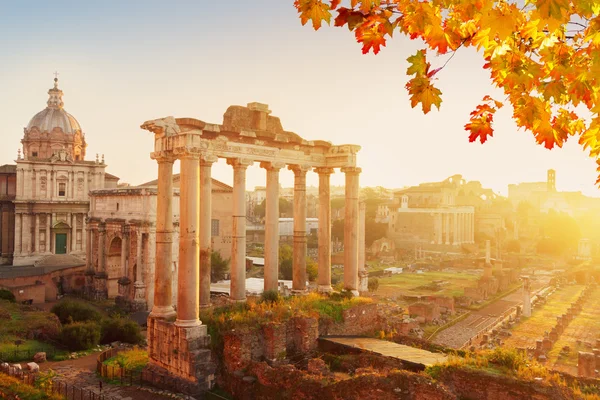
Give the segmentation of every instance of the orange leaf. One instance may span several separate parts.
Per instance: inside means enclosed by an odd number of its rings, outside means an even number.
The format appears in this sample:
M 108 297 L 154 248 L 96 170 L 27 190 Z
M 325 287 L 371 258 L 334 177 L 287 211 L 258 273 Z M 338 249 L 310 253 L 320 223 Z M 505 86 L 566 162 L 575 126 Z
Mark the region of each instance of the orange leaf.
M 426 114 L 431 111 L 431 106 L 434 105 L 439 109 L 442 101 L 441 96 L 442 92 L 431 84 L 430 79 L 425 76 L 417 76 L 409 81 L 406 86 L 411 96 L 411 107 L 414 108 L 418 103 L 422 103 L 422 111 Z

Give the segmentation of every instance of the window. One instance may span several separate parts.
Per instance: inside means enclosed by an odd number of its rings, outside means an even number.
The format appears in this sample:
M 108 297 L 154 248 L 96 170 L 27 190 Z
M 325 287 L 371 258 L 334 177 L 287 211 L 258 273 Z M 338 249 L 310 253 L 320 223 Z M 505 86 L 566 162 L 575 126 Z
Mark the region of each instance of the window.
M 219 236 L 219 222 L 221 222 L 217 219 L 212 219 L 211 224 L 211 235 L 214 237 Z
M 119 203 L 116 203 L 116 211 L 119 211 Z
M 32 151 L 32 157 L 38 157 L 38 152 L 34 151 L 33 153 Z
M 62 197 L 64 197 L 66 193 L 66 183 L 59 183 L 58 195 Z

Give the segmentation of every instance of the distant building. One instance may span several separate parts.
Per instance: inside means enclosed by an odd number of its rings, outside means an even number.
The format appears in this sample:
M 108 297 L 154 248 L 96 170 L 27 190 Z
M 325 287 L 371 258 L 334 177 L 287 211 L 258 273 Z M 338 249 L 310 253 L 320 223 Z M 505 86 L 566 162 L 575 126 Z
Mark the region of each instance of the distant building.
M 63 92 L 58 87 L 58 80 L 54 79 L 54 87 L 48 91 L 49 97 L 46 108 L 33 116 L 26 128 L 22 139 L 23 153 L 16 161 L 16 190 L 14 202 L 15 222 L 13 265 L 32 265 L 46 256 L 53 254 L 68 254 L 84 258 L 86 253 L 85 229 L 86 219 L 90 204 L 88 194 L 90 190 L 116 187 L 119 179 L 105 172 L 106 164 L 96 156 L 95 161 L 85 160 L 87 145 L 85 135 L 78 121 L 63 108 Z
M 292 241 L 293 239 L 294 229 L 293 218 L 279 218 L 279 235 L 281 240 L 286 241 Z M 318 218 L 306 218 L 306 234 L 308 235 L 315 234 L 316 236 L 318 229 Z
M 0 265 L 7 264 L 12 264 L 14 249 L 14 222 L 15 217 L 14 206 L 14 202 L 16 194 L 16 165 L 4 165 L 0 167 Z

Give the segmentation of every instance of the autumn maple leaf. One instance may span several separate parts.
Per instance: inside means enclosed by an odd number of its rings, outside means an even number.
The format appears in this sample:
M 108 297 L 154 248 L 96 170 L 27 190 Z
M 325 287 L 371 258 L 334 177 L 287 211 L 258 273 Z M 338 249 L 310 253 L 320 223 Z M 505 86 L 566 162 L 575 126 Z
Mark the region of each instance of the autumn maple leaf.
M 409 81 L 406 86 L 406 88 L 411 96 L 411 107 L 414 108 L 417 104 L 421 103 L 423 112 L 426 114 L 431 111 L 431 106 L 434 105 L 439 109 L 442 101 L 441 96 L 442 92 L 431 84 L 430 78 L 423 76 L 417 76 Z

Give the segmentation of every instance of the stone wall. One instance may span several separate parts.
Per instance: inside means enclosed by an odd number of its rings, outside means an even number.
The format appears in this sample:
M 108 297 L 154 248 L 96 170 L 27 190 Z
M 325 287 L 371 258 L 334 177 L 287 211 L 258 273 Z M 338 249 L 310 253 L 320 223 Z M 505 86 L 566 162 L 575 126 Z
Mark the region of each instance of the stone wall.
M 0 286 L 0 288 L 9 290 L 14 294 L 16 302 L 20 303 L 24 301 L 32 300 L 32 304 L 41 304 L 45 302 L 46 287 L 42 282 L 35 284 L 22 286 L 4 287 Z
M 285 364 L 289 357 L 300 356 L 305 357 L 315 352 L 318 346 L 319 328 L 317 319 L 308 317 L 296 317 L 284 323 L 270 323 L 258 328 L 246 328 L 233 330 L 224 334 L 223 365 L 226 371 L 232 372 L 244 370 L 253 362 L 266 361 L 272 365 Z
M 37 287 L 35 290 L 36 296 L 34 302 L 54 301 L 57 299 L 58 291 L 57 285 L 61 282 L 62 288 L 64 293 L 77 292 L 82 292 L 85 285 L 85 266 L 78 266 L 45 273 L 44 267 L 35 267 L 31 268 L 31 274 L 26 274 L 30 271 L 19 271 L 18 276 L 8 275 L 4 276 L 0 274 L 0 285 L 12 291 L 25 287 L 29 287 L 41 284 L 44 289 L 44 301 L 40 301 Z M 32 297 L 23 298 L 23 300 L 31 299 Z
M 171 322 L 159 319 L 148 318 L 148 343 L 153 345 L 148 347 L 149 364 L 148 369 L 162 374 L 174 376 L 185 382 L 193 383 L 196 390 L 200 392 L 210 389 L 213 385 L 215 368 L 209 348 L 210 338 L 207 334 L 207 329 L 206 325 L 194 327 L 180 327 Z

